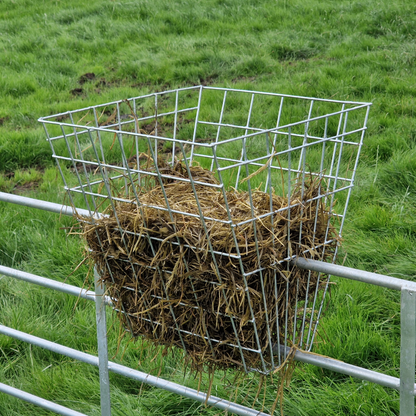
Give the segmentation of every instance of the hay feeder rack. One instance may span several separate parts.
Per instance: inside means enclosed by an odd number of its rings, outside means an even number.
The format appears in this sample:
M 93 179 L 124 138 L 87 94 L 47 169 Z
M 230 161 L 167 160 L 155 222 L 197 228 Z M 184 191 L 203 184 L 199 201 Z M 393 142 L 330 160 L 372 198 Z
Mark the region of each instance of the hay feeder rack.
M 197 86 L 159 92 L 41 118 L 72 206 L 89 213 L 77 216 L 87 238 L 99 281 L 103 282 L 126 329 L 135 336 L 143 336 L 155 344 L 180 347 L 197 370 L 209 365 L 269 374 L 282 366 L 294 350 L 312 351 L 329 283 L 329 275 L 294 268 L 292 260 L 298 257 L 334 262 L 336 256 L 366 128 L 370 104 L 223 88 Z

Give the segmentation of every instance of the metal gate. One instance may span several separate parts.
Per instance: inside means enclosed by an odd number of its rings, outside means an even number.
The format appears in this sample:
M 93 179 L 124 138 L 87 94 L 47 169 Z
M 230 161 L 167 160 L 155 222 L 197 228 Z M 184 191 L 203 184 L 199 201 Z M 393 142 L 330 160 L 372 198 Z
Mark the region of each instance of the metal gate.
M 111 416 L 109 373 L 110 371 L 152 386 L 166 390 L 237 415 L 266 415 L 255 410 L 211 395 L 207 398 L 205 393 L 144 373 L 108 360 L 106 316 L 106 305 L 111 304 L 111 300 L 105 296 L 103 287 L 96 281 L 95 292 L 0 265 L 0 274 L 93 301 L 96 305 L 96 316 L 98 351 L 98 357 L 17 330 L 0 324 L 0 334 L 8 336 L 94 366 L 99 367 L 101 407 L 101 416 Z M 395 377 L 342 362 L 335 359 L 298 351 L 294 355 L 295 360 L 313 365 L 398 390 L 400 394 L 400 416 L 413 416 L 415 411 L 414 397 L 416 393 L 415 376 L 416 326 L 416 283 L 405 280 L 313 260 L 298 258 L 295 262 L 297 267 L 384 287 L 401 292 L 401 315 L 400 378 Z M 83 414 L 2 383 L 0 383 L 0 391 L 62 415 L 79 416 Z M 0 201 L 12 203 L 66 215 L 74 215 L 71 207 L 0 192 Z M 279 351 L 284 356 L 287 351 Z

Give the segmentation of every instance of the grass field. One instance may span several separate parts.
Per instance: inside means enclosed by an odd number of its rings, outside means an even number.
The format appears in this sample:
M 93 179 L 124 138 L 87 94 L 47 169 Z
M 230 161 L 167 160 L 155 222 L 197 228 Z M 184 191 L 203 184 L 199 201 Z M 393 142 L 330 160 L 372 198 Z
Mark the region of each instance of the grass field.
M 65 197 L 39 117 L 161 90 L 201 84 L 343 100 L 373 102 L 368 127 L 345 226 L 339 263 L 406 279 L 416 278 L 416 102 L 416 13 L 413 0 L 330 1 L 326 0 L 202 0 L 198 2 L 157 0 L 125 1 L 95 0 L 51 1 L 5 0 L 0 3 L 0 190 L 61 203 Z M 398 377 L 399 373 L 400 311 L 399 294 L 386 290 L 336 278 L 321 325 L 322 333 L 315 352 Z M 83 247 L 78 237 L 68 236 L 71 219 L 0 202 L 0 264 L 81 286 L 88 270 L 85 265 L 72 272 L 82 259 Z M 0 381 L 93 416 L 100 414 L 98 370 L 0 335 Z M 91 353 L 96 353 L 94 305 L 0 276 L 0 323 Z M 398 392 L 306 365 L 296 367 L 289 387 L 284 391 L 284 415 L 399 415 Z M 113 415 L 215 415 L 219 411 L 116 376 L 111 376 Z M 158 371 L 159 365 L 143 355 L 140 345 L 122 341 L 123 354 L 117 353 L 117 323 L 111 319 L 110 355 L 117 355 L 113 360 L 147 371 Z M 45 411 L 0 393 L 0 415 L 50 415 Z M 257 379 L 252 375 L 239 387 L 239 400 L 250 406 L 255 400 Z M 168 359 L 163 363 L 162 376 L 183 383 L 183 368 Z M 214 394 L 228 396 L 232 380 L 231 373 L 223 380 L 217 375 Z M 266 410 L 276 397 L 276 385 L 267 384 Z M 198 381 L 187 375 L 185 383 L 195 388 Z

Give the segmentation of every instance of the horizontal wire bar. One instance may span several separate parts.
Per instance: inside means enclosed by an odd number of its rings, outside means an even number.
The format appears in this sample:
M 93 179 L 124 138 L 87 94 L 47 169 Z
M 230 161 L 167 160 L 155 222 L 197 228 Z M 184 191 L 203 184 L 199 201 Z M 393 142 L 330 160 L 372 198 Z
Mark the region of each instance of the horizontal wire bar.
M 183 306 L 200 311 L 207 311 L 211 312 L 210 310 L 204 309 L 199 306 L 194 305 L 186 303 L 180 301 L 174 304 L 176 305 Z M 211 313 L 215 316 L 222 316 L 228 318 L 232 318 L 238 320 L 244 319 L 242 317 L 231 314 L 230 315 L 217 311 Z M 138 314 L 127 312 L 122 311 L 118 309 L 114 308 L 114 310 L 129 316 L 135 317 L 141 319 Z M 164 301 L 168 299 L 155 295 L 154 295 L 150 295 L 151 298 L 160 300 Z M 136 289 L 129 287 L 123 286 L 122 288 L 130 291 L 135 292 Z M 142 319 L 144 320 L 149 322 L 153 322 L 156 324 L 163 325 L 157 321 L 152 321 L 148 319 Z M 219 285 L 219 283 L 214 282 L 204 281 L 204 282 L 215 285 Z M 254 321 L 252 318 L 244 322 L 253 323 Z M 215 342 L 222 342 L 219 340 L 215 340 Z M 237 289 L 237 291 L 241 291 L 243 289 Z M 248 349 L 251 351 L 257 351 L 259 350 L 254 350 Z
M 212 395 L 207 398 L 207 394 L 158 377 L 109 361 L 108 366 L 109 371 L 141 382 L 197 401 L 201 403 L 205 403 L 216 408 L 242 416 L 267 416 L 266 414 L 220 398 Z M 98 357 L 35 336 L 1 325 L 0 326 L 0 334 L 6 335 L 19 340 L 77 360 L 94 366 L 98 368 Z
M 87 416 L 87 415 L 60 405 L 42 398 L 13 387 L 2 383 L 0 383 L 0 392 L 7 394 L 25 401 L 43 408 L 58 414 L 65 416 Z
M 134 175 L 136 174 L 140 174 L 144 176 L 151 176 L 155 178 L 173 179 L 179 182 L 192 183 L 198 185 L 202 185 L 211 188 L 215 188 L 222 189 L 225 185 L 212 183 L 198 181 L 193 179 L 188 178 L 184 178 L 170 174 L 151 172 L 152 171 L 137 168 L 133 168 L 100 162 L 87 160 L 64 156 L 59 156 L 55 155 L 54 158 L 56 159 L 74 162 L 79 163 L 85 165 L 99 167 L 106 169 L 110 171 L 123 171 Z M 115 176 L 109 177 L 108 176 L 108 180 L 111 181 L 122 178 L 127 179 L 127 175 L 126 177 L 125 174 L 119 174 Z M 98 185 L 106 181 L 103 179 L 99 179 L 88 183 L 88 186 L 93 185 Z M 81 186 L 71 187 L 66 189 L 74 189 L 81 188 Z M 84 184 L 82 187 L 87 187 Z
M 356 109 L 347 109 L 331 113 L 288 124 L 282 126 L 265 129 L 248 134 L 210 143 L 192 141 L 188 141 L 177 139 L 169 139 L 172 141 L 186 145 L 188 144 L 209 148 L 216 147 L 223 144 L 243 139 L 252 138 L 267 133 L 275 133 L 279 134 L 281 130 L 311 122 L 352 111 Z M 84 130 L 54 137 L 49 137 L 48 140 L 52 141 L 66 137 L 69 138 L 76 134 L 81 135 L 91 131 L 95 131 L 124 134 L 134 137 L 163 140 L 167 140 L 167 138 L 163 136 L 152 135 L 125 131 L 121 130 L 108 129 L 104 127 L 86 126 L 68 123 L 54 122 L 47 120 L 43 120 L 39 119 L 40 122 L 75 128 L 83 128 Z M 364 127 L 350 132 L 345 132 L 340 136 L 344 136 L 368 129 Z M 233 127 L 233 125 L 221 124 L 222 127 Z M 209 124 L 200 120 L 198 124 Z M 322 139 L 322 142 L 329 140 L 332 138 Z M 366 107 L 365 105 L 360 107 Z
M 214 90 L 234 92 L 238 92 L 250 94 L 270 96 L 289 98 L 294 98 L 302 100 L 311 101 L 311 100 L 315 101 L 337 103 L 341 104 L 345 104 L 358 105 L 354 110 L 360 108 L 370 106 L 372 105 L 372 103 L 366 102 L 361 102 L 338 100 L 320 98 L 292 95 L 277 93 L 258 91 L 238 89 L 225 88 L 209 86 L 202 86 L 201 88 L 204 90 Z
M 150 134 L 130 132 L 122 130 L 111 128 L 130 124 L 135 123 L 135 119 L 129 119 L 129 120 L 106 125 L 98 126 L 90 125 L 86 125 L 71 123 L 67 123 L 56 121 L 49 120 L 45 119 L 38 119 L 39 122 L 74 128 L 80 128 L 85 129 L 74 133 L 70 133 L 63 135 L 57 136 L 47 139 L 51 141 L 61 139 L 65 137 L 72 137 L 78 134 L 78 135 L 86 133 L 90 130 L 98 130 L 113 133 L 121 133 L 126 134 L 133 135 L 137 137 L 162 139 L 165 140 L 172 141 L 175 139 L 156 135 Z M 197 109 L 197 107 L 190 107 L 184 109 L 158 114 L 158 118 L 159 117 L 180 113 L 187 112 Z M 60 115 L 58 113 L 55 117 L 71 114 L 71 115 L 82 110 L 76 111 L 69 111 Z M 138 121 L 142 121 L 148 119 L 153 120 L 156 116 L 149 116 L 142 118 L 138 119 Z M 185 143 L 192 143 L 190 140 Z
M 350 109 L 355 110 L 373 105 L 369 102 L 364 102 L 348 101 L 328 99 L 321 98 L 292 95 L 267 92 L 237 89 L 215 87 L 198 85 L 200 86 L 183 87 L 182 88 L 153 93 L 129 98 L 127 101 L 137 100 L 143 100 L 143 99 L 158 95 L 165 95 L 184 91 L 193 90 L 197 91 L 201 89 L 204 90 L 211 90 L 235 92 L 239 92 L 249 94 L 289 98 L 293 98 L 306 101 L 315 100 L 313 101 L 328 102 L 338 104 L 356 105 L 357 107 Z M 87 107 L 71 111 L 69 111 L 39 118 L 38 122 L 48 121 L 53 118 L 70 113 L 84 112 L 90 110 L 102 108 L 112 105 L 120 104 L 126 101 L 123 99 Z
M 267 130 L 267 132 L 283 135 L 302 138 L 308 140 L 315 140 L 315 142 L 311 143 L 312 145 L 317 144 L 321 144 L 325 142 L 341 143 L 348 144 L 356 146 L 360 146 L 360 143 L 343 140 L 344 137 L 358 133 L 366 130 L 366 126 L 361 128 L 345 132 L 337 135 L 324 138 L 318 136 L 308 135 L 296 133 L 292 133 L 281 131 L 273 131 Z M 238 129 L 245 130 L 245 131 L 250 130 L 264 134 L 265 130 L 263 129 L 250 126 L 245 126 L 230 124 L 228 123 L 226 124 L 218 122 L 212 122 L 199 120 L 199 124 L 204 125 L 209 125 L 217 127 L 222 127 Z M 302 125 L 306 122 L 311 121 L 317 121 L 314 119 L 307 119 L 297 123 Z M 293 148 L 288 150 L 280 152 L 278 153 L 281 154 L 291 152 L 297 148 Z M 273 130 L 279 130 L 289 126 L 289 125 L 284 126 L 274 127 Z M 215 143 L 221 144 L 224 141 L 219 141 Z M 322 118 L 327 117 L 324 115 L 319 117 Z M 240 136 L 237 138 L 244 138 L 244 136 Z M 252 137 L 247 135 L 246 137 Z M 256 133 L 251 133 L 252 135 Z
M 192 332 L 182 329 L 178 329 L 181 333 L 209 341 L 224 345 L 229 346 L 233 348 L 240 349 L 254 353 L 261 354 L 261 349 L 254 349 L 247 347 L 240 346 L 227 342 L 206 336 L 203 336 L 194 332 Z M 142 317 L 138 319 L 140 319 L 144 321 L 155 325 L 162 326 L 167 324 L 152 320 Z M 118 310 L 120 309 L 115 309 L 116 311 L 125 315 L 126 315 L 138 318 L 135 315 Z M 177 330 L 174 326 L 167 326 L 167 328 L 173 330 Z M 251 320 L 247 322 L 253 323 L 255 321 Z M 230 317 L 235 318 L 234 315 Z
M 65 112 L 52 115 L 48 116 L 41 117 L 37 120 L 40 122 L 46 121 L 53 118 L 71 113 L 71 114 L 81 112 L 83 112 L 95 109 L 102 108 L 112 105 L 122 104 L 122 103 L 127 101 L 129 102 L 135 100 L 140 100 L 151 97 L 157 95 L 165 95 L 171 93 L 176 93 L 177 89 L 173 90 L 167 90 L 165 91 L 152 93 L 140 96 L 132 97 L 126 100 L 127 99 L 118 100 L 114 101 L 87 107 L 75 110 L 69 110 Z M 190 87 L 184 87 L 177 90 L 179 91 L 183 91 L 195 89 L 195 90 L 199 90 L 201 86 L 192 86 Z

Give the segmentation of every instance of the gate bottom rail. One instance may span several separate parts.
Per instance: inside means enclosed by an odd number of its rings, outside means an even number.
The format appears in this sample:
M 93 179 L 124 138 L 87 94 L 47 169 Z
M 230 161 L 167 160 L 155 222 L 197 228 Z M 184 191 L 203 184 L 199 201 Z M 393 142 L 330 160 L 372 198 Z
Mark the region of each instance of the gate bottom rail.
M 110 361 L 108 361 L 108 370 L 112 372 L 144 383 L 194 400 L 217 408 L 221 410 L 228 411 L 241 416 L 268 416 L 267 414 L 249 408 L 211 395 L 207 398 L 206 394 L 170 381 L 157 377 L 148 374 Z M 0 324 L 0 333 L 19 340 L 77 360 L 97 367 L 99 366 L 99 358 L 90 354 L 46 340 Z

